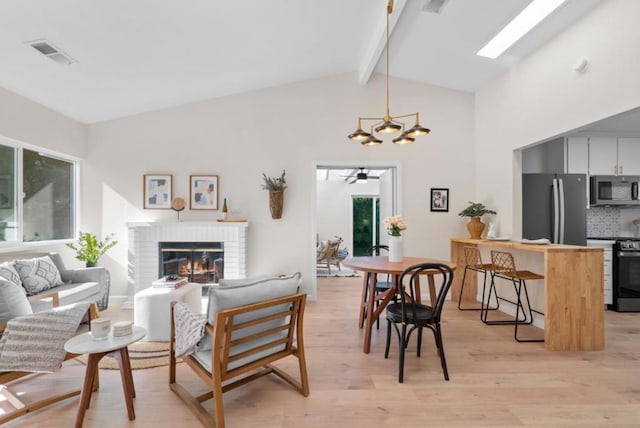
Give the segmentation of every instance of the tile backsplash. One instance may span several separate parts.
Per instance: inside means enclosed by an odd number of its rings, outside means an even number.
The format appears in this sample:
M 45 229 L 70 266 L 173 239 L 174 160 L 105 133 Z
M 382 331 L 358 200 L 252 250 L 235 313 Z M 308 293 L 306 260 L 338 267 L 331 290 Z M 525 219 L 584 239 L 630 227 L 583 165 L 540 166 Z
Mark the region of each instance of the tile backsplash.
M 587 209 L 587 237 L 640 237 L 640 230 L 633 224 L 633 220 L 640 219 L 640 208 L 595 207 Z

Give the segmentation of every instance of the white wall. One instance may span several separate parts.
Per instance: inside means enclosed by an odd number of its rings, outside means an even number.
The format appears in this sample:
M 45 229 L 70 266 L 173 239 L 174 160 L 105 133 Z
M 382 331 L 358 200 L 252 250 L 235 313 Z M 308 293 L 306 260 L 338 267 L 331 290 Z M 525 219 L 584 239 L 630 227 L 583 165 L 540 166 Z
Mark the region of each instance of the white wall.
M 565 173 L 564 150 L 564 137 L 561 137 L 523 150 L 522 155 L 522 173 Z
M 53 111 L 39 104 L 0 87 L 0 135 L 29 144 L 78 157 L 84 157 L 86 148 L 87 127 L 81 123 Z
M 315 236 L 312 232 L 313 161 L 398 161 L 402 163 L 404 188 L 403 212 L 409 225 L 405 238 L 405 253 L 449 259 L 449 237 L 464 234 L 464 221 L 455 214 L 474 196 L 473 95 L 396 79 L 390 81 L 392 115 L 420 111 L 422 125 L 431 128 L 431 134 L 410 146 L 394 146 L 389 140 L 379 147 L 367 148 L 345 138 L 356 127 L 358 115 L 371 116 L 384 114 L 384 77 L 376 75 L 367 86 L 358 85 L 356 74 L 335 76 L 206 101 L 89 126 L 89 143 L 85 165 L 83 218 L 87 228 L 117 233 L 121 243 L 108 254 L 112 257 L 113 294 L 124 294 L 126 289 L 126 222 L 144 219 L 175 220 L 175 213 L 169 210 L 142 210 L 142 176 L 146 173 L 173 173 L 174 195 L 188 198 L 189 174 L 218 174 L 220 181 L 220 197 L 227 197 L 230 209 L 248 218 L 248 274 L 298 270 L 302 272 L 306 290 L 315 296 L 315 274 L 312 270 L 315 254 Z M 273 221 L 268 213 L 268 193 L 261 189 L 261 174 L 277 175 L 286 168 L 289 186 L 285 193 L 283 219 Z M 451 209 L 449 213 L 429 213 L 429 187 L 451 187 Z M 180 215 L 185 221 L 219 218 L 219 211 L 185 211 Z
M 477 199 L 497 210 L 501 225 L 501 234 L 521 237 L 520 163 L 515 149 L 562 134 L 584 125 L 610 116 L 640 106 L 640 54 L 640 28 L 637 24 L 637 18 L 640 14 L 640 2 L 633 0 L 609 0 L 603 2 L 581 20 L 517 65 L 503 76 L 476 93 L 475 112 L 477 179 L 476 183 Z M 577 74 L 571 67 L 577 58 L 584 55 L 590 59 L 589 69 L 583 74 Z

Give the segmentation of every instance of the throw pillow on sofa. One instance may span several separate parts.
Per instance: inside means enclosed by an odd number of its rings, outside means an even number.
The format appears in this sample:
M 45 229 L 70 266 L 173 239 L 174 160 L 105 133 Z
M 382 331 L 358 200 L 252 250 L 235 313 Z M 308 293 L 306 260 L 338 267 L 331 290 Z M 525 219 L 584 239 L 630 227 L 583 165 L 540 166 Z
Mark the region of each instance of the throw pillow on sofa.
M 20 277 L 24 288 L 29 296 L 34 295 L 58 285 L 62 285 L 60 274 L 58 269 L 49 256 L 44 256 L 31 259 L 17 260 L 13 263 Z
M 0 264 L 0 278 L 6 280 L 15 284 L 20 287 L 23 286 L 19 275 L 14 266 L 13 262 L 5 262 Z
M 12 319 L 19 316 L 32 314 L 32 308 L 26 296 L 22 287 L 10 281 L 0 278 L 0 324 L 5 324 Z

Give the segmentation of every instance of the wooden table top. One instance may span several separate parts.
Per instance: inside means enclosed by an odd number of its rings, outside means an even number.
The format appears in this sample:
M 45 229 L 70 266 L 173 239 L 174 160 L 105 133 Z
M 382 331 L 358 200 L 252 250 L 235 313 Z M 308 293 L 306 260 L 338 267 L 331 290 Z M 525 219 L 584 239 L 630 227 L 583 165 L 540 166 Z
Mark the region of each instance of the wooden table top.
M 448 261 L 430 258 L 414 257 L 404 257 L 403 262 L 389 262 L 388 256 L 362 256 L 360 257 L 349 257 L 343 260 L 342 264 L 352 269 L 367 272 L 372 272 L 394 274 L 398 275 L 403 272 L 406 268 L 417 264 L 430 263 L 436 263 L 448 265 L 454 271 L 457 264 Z

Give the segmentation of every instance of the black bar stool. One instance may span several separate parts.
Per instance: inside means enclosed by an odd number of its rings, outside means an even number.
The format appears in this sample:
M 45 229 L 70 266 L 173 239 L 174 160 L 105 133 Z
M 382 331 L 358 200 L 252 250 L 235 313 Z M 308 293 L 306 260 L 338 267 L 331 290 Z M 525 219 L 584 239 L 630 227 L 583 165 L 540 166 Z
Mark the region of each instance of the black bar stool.
M 487 321 L 486 316 L 488 305 L 488 300 L 486 309 L 483 304 L 484 322 L 491 325 L 496 324 L 514 324 L 514 339 L 519 342 L 543 342 L 543 339 L 522 339 L 518 337 L 518 326 L 521 324 L 533 324 L 533 312 L 543 315 L 543 313 L 532 309 L 530 302 L 526 284 L 526 280 L 542 280 L 545 276 L 526 270 L 517 270 L 512 253 L 493 250 L 491 251 L 492 267 L 492 288 L 495 293 L 495 285 L 494 281 L 495 277 L 501 278 L 509 280 L 513 283 L 517 301 L 513 302 L 509 300 L 496 295 L 497 299 L 508 301 L 516 306 L 516 314 L 514 320 L 494 321 Z M 525 310 L 521 296 L 523 289 L 528 313 Z M 519 318 L 521 308 L 524 319 Z

